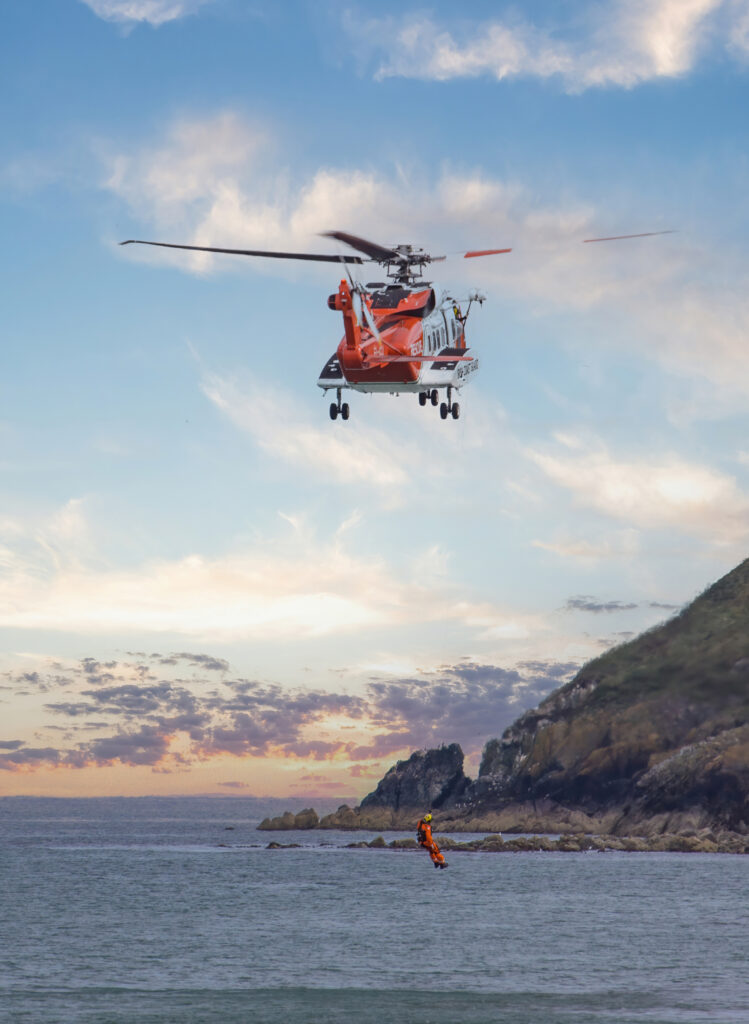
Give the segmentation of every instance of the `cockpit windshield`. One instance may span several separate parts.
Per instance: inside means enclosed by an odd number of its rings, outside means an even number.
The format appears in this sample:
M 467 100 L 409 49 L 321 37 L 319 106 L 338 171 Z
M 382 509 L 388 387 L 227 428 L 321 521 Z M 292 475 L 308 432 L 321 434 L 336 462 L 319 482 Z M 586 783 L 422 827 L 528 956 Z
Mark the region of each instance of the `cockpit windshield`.
M 376 309 L 390 309 L 394 308 L 411 293 L 408 289 L 391 286 L 379 291 L 372 292 L 372 306 Z
M 374 310 L 391 309 L 396 309 L 399 304 L 415 294 L 414 290 L 389 285 L 387 289 L 371 292 L 371 305 Z M 399 311 L 400 314 L 422 318 L 428 315 L 434 310 L 436 303 L 436 297 L 433 289 L 428 289 L 425 303 L 420 306 L 410 306 Z M 421 289 L 422 293 L 427 289 Z

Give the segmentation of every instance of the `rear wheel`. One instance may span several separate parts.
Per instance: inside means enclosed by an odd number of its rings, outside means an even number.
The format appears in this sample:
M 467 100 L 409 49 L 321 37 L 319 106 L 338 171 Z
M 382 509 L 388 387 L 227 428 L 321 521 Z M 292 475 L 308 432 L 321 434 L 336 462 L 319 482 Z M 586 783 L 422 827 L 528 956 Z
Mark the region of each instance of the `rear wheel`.
M 440 413 L 441 419 L 445 420 L 448 415 L 448 409 L 447 405 L 444 401 L 440 406 Z
M 438 391 L 436 388 L 431 391 L 431 401 L 432 405 L 436 407 L 439 401 Z
M 336 420 L 338 413 L 338 408 L 336 403 L 331 403 L 329 409 L 330 420 Z
M 348 420 L 350 412 L 348 403 L 343 403 L 341 407 L 341 416 L 343 420 Z
M 423 407 L 426 405 L 428 397 L 428 392 L 420 392 L 418 396 L 419 405 Z
M 456 401 L 452 406 L 452 416 L 454 420 L 458 419 L 460 415 L 460 406 Z

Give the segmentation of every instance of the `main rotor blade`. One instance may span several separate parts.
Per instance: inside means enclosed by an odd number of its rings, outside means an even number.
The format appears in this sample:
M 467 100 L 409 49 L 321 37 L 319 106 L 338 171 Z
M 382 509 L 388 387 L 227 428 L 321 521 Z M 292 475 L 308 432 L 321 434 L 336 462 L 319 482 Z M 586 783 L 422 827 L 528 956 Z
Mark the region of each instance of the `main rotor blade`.
M 400 260 L 404 257 L 395 250 L 377 244 L 360 237 L 343 232 L 337 231 L 320 233 L 322 237 L 326 237 L 333 238 L 346 244 L 364 253 L 374 260 L 379 261 L 385 261 Z
M 584 239 L 583 243 L 601 242 L 605 241 L 622 240 L 635 238 L 648 237 L 659 235 L 663 235 L 677 232 L 673 229 L 669 229 L 660 231 L 621 235 L 622 236 L 612 236 L 597 238 Z
M 582 240 L 583 243 L 604 242 L 655 236 L 676 233 L 673 229 L 659 231 L 630 234 L 592 238 Z M 462 253 L 464 258 L 471 258 L 512 252 L 513 248 L 496 248 L 498 249 L 473 250 Z
M 469 251 L 463 253 L 464 258 L 471 258 L 489 255 L 500 254 L 512 252 L 512 248 L 504 248 L 500 249 L 493 249 Z
M 330 262 L 336 263 L 340 262 L 361 264 L 365 261 L 359 256 L 348 255 L 344 256 L 335 255 L 270 251 L 234 249 L 187 245 L 139 240 L 127 240 L 120 243 L 120 245 L 135 244 L 144 244 L 155 246 L 196 251 L 242 255 L 269 258 L 289 259 Z

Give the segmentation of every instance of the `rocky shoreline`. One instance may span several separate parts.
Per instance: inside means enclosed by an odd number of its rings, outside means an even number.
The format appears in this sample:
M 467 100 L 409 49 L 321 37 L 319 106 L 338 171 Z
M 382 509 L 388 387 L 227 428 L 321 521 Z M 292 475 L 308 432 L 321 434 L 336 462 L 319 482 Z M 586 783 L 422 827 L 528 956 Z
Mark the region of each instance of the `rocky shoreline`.
M 433 813 L 436 828 L 451 833 L 478 833 L 578 835 L 657 839 L 663 835 L 736 834 L 749 841 L 749 835 L 731 830 L 717 829 L 702 809 L 674 810 L 640 818 L 634 823 L 626 806 L 619 805 L 599 814 L 589 814 L 580 809 L 561 806 L 551 801 L 510 803 L 502 808 L 479 813 L 458 807 Z M 345 804 L 333 813 L 320 817 L 312 807 L 295 814 L 289 811 L 280 816 L 264 819 L 258 827 L 260 831 L 325 830 L 385 832 L 392 831 L 412 831 L 424 809 L 419 807 L 401 807 L 397 809 L 362 805 L 352 808 Z
M 749 854 L 749 837 L 734 833 L 714 833 L 706 831 L 692 835 L 669 833 L 653 836 L 626 836 L 571 834 L 552 839 L 545 835 L 523 836 L 507 840 L 496 834 L 465 842 L 457 841 L 448 836 L 435 836 L 442 852 L 457 853 L 477 853 L 562 852 L 566 853 L 613 852 L 705 853 L 716 854 Z M 343 849 L 383 849 L 401 851 L 416 851 L 420 849 L 415 839 L 409 838 L 394 839 L 389 843 L 380 835 L 371 841 L 350 842 Z M 273 840 L 266 848 L 276 850 L 301 848 L 299 843 L 283 844 Z

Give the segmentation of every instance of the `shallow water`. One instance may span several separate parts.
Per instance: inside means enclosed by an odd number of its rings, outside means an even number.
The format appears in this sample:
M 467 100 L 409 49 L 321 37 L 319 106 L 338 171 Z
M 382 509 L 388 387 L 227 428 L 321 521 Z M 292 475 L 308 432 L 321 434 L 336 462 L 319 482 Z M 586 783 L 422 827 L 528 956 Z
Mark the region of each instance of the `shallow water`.
M 0 801 L 0 869 L 2 880 L 2 945 L 0 949 L 0 1020 L 18 1022 L 300 1022 L 305 1021 L 524 1022 L 749 1022 L 748 935 L 749 857 L 669 854 L 450 854 L 450 869 L 436 872 L 424 853 L 347 849 L 337 846 L 363 837 L 349 833 L 259 833 L 240 799 L 179 800 L 152 801 Z M 306 843 L 301 849 L 266 850 L 269 840 Z

